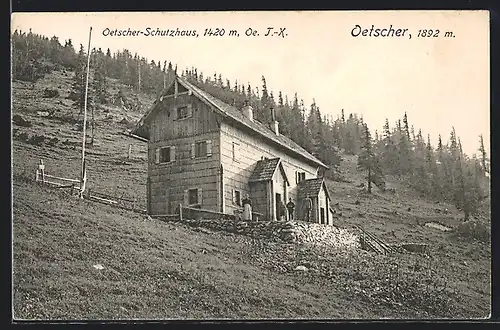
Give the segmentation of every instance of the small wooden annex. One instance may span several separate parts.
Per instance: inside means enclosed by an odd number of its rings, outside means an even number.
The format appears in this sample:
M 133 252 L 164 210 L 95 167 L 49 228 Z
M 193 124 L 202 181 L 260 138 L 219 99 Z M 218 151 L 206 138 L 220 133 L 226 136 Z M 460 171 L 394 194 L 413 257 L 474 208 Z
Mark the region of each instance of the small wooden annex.
M 332 216 L 330 210 L 331 209 L 330 196 L 325 182 L 323 178 L 315 178 L 309 179 L 300 182 L 298 186 L 298 199 L 299 203 L 297 213 L 298 218 L 307 220 L 307 199 L 311 199 L 312 208 L 308 220 L 312 222 L 323 224 L 332 224 Z
M 313 190 L 299 187 L 309 187 L 311 180 L 318 178 L 318 170 L 327 166 L 293 141 L 279 133 L 279 124 L 276 120 L 267 126 L 253 118 L 253 109 L 249 106 L 238 109 L 225 103 L 178 76 L 164 90 L 148 112 L 141 119 L 130 133 L 148 141 L 147 205 L 149 214 L 174 214 L 179 204 L 229 214 L 242 211 L 242 201 L 247 195 L 251 199 L 254 212 L 260 213 L 263 220 L 277 220 L 279 203 L 288 203 L 289 197 L 296 204 L 295 217 L 301 216 L 299 206 L 305 196 L 311 196 Z M 325 182 L 321 180 L 316 196 L 314 222 L 330 223 L 328 214 L 322 217 L 321 208 L 329 209 L 330 197 Z

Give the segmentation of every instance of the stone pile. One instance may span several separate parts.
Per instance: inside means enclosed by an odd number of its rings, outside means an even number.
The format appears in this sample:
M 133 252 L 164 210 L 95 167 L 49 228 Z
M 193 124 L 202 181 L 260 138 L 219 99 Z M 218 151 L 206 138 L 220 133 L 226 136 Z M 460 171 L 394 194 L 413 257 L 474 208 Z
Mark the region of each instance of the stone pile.
M 305 223 L 295 222 L 290 225 L 288 229 L 282 231 L 283 235 L 282 238 L 283 240 L 295 243 L 303 243 L 326 247 L 336 247 L 334 248 L 342 247 L 355 248 L 359 247 L 359 240 L 357 235 L 353 234 L 347 230 L 328 225 L 324 225 L 313 223 Z
M 325 247 L 340 248 L 338 247 L 355 248 L 359 247 L 359 240 L 358 236 L 344 229 L 341 229 L 333 226 L 311 223 L 290 221 L 286 222 L 279 221 L 251 222 L 228 220 L 215 220 L 199 219 L 197 220 L 183 220 L 183 222 L 192 227 L 201 227 L 217 231 L 225 231 L 248 236 L 255 238 L 265 238 L 274 241 L 282 241 L 294 244 L 307 244 Z

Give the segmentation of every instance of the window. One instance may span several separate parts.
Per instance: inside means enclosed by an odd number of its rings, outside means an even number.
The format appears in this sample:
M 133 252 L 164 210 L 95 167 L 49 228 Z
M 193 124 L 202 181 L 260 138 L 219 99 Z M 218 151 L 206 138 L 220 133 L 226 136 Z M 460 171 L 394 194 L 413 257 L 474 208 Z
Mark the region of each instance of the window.
M 300 172 L 296 171 L 296 183 L 300 183 L 300 182 L 305 180 L 305 172 Z
M 193 188 L 184 191 L 184 205 L 199 207 L 201 207 L 202 203 L 202 189 L 200 188 Z
M 191 117 L 192 116 L 192 112 L 191 105 L 187 105 L 183 106 L 177 107 L 177 119 L 179 120 Z
M 171 162 L 175 160 L 175 146 L 167 146 L 169 147 L 164 147 L 158 148 L 156 149 L 155 162 L 155 163 L 159 164 L 160 163 L 167 163 Z
M 241 206 L 241 192 L 237 190 L 233 190 L 233 203 L 236 205 Z
M 181 107 L 177 108 L 177 119 L 183 119 L 188 117 L 188 107 L 186 106 Z
M 305 179 L 305 172 L 300 172 L 299 175 L 299 182 L 302 181 L 306 180 Z
M 206 141 L 201 141 L 203 142 L 197 142 L 196 144 L 195 157 L 205 157 L 207 154 L 207 145 Z
M 161 163 L 170 162 L 170 148 L 168 147 L 166 148 L 161 148 L 160 151 L 160 161 Z
M 191 158 L 194 158 L 207 157 L 212 155 L 212 142 L 211 140 L 207 140 L 205 141 L 199 141 L 191 145 Z
M 198 203 L 198 189 L 190 189 L 188 192 L 188 201 L 189 205 L 199 204 Z
M 238 161 L 239 151 L 239 144 L 235 142 L 233 142 L 232 145 L 232 157 L 233 161 Z

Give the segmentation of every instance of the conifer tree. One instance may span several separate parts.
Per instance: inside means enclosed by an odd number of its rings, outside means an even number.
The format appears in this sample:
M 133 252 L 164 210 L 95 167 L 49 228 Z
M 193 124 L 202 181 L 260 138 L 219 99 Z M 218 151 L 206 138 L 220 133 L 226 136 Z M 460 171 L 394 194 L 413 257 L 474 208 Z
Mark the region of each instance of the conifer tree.
M 403 119 L 404 128 L 401 127 L 401 123 L 398 119 L 398 126 L 397 126 L 399 138 L 398 147 L 398 156 L 399 162 L 398 160 L 399 173 L 397 174 L 407 175 L 412 172 L 412 166 L 411 147 L 408 128 L 408 124 L 406 112 Z
M 293 102 L 290 115 L 291 119 L 291 139 L 295 142 L 302 146 L 304 145 L 305 129 L 300 105 L 297 93 L 295 93 Z
M 387 118 L 383 127 L 383 145 L 382 158 L 384 165 L 388 172 L 393 174 L 398 173 L 397 165 L 398 165 L 397 151 L 396 146 L 393 140 L 392 133 L 391 133 L 388 119 Z
M 414 141 L 415 149 L 415 156 L 413 159 L 414 163 L 412 167 L 415 169 L 411 172 L 412 178 L 411 183 L 416 189 L 422 193 L 429 193 L 431 189 L 430 186 L 429 173 L 426 166 L 426 148 L 425 143 L 423 139 L 421 130 L 420 129 Z
M 305 137 L 305 143 L 304 148 L 310 152 L 319 159 L 320 151 L 320 146 L 322 138 L 321 119 L 320 113 L 318 108 L 314 99 L 311 105 L 307 121 L 306 129 L 307 127 L 307 133 Z
M 363 139 L 360 153 L 358 157 L 358 168 L 367 171 L 367 189 L 368 193 L 372 193 L 372 182 L 374 182 L 383 189 L 385 189 L 385 182 L 382 186 L 381 184 L 383 181 L 383 177 L 378 157 L 375 154 L 372 147 L 372 141 L 370 132 L 367 125 L 365 123 L 363 126 Z
M 489 174 L 488 160 L 486 150 L 484 146 L 483 136 L 481 133 L 480 138 L 480 145 L 479 149 L 481 160 L 482 173 L 484 174 L 488 173 Z
M 94 73 L 92 84 L 93 92 L 97 101 L 103 104 L 106 104 L 109 98 L 107 82 L 107 72 L 105 64 L 105 59 L 101 49 L 97 51 L 94 50 L 93 55 L 93 59 L 94 59 L 93 63 L 94 67 L 93 69 Z
M 357 119 L 354 114 L 350 113 L 345 125 L 344 142 L 344 149 L 347 154 L 353 155 L 357 154 L 359 147 L 358 142 L 360 138 L 359 124 Z
M 269 123 L 271 119 L 269 113 L 270 104 L 270 100 L 267 85 L 266 80 L 264 76 L 262 76 L 262 87 L 260 99 L 260 103 L 259 107 L 256 109 L 256 115 L 257 119 L 264 123 Z M 257 87 L 257 97 L 259 97 L 259 91 Z
M 428 133 L 426 148 L 425 160 L 426 162 L 426 168 L 429 174 L 430 186 L 430 192 L 431 196 L 436 197 L 441 195 L 441 189 L 440 189 L 438 173 L 436 161 L 433 150 L 430 140 L 430 136 Z
M 63 63 L 62 63 L 65 68 L 69 69 L 74 70 L 76 66 L 76 55 L 75 50 L 72 43 L 72 39 L 68 39 L 65 43 L 63 50 L 63 56 L 62 54 Z
M 79 108 L 79 113 L 83 113 L 85 100 L 86 71 L 86 54 L 84 48 L 82 44 L 80 44 L 80 48 L 77 57 L 77 64 L 73 81 L 71 95 L 72 93 L 72 98 L 75 102 L 73 103 Z

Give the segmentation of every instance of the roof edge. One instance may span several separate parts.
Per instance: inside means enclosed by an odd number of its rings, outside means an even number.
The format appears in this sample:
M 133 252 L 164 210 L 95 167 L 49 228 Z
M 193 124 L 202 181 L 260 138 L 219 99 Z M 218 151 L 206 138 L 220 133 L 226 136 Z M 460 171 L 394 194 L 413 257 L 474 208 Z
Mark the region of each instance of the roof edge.
M 193 90 L 193 87 L 200 90 L 205 93 L 207 93 L 200 88 L 190 83 L 190 82 L 176 74 L 175 78 L 169 85 L 162 89 L 162 91 L 156 99 L 151 107 L 141 118 L 137 123 L 134 128 L 130 130 L 130 133 L 142 138 L 149 140 L 149 137 L 143 136 L 139 131 L 144 127 L 147 120 L 154 112 L 155 108 L 159 105 L 158 100 L 162 97 L 164 92 L 170 88 L 176 81 L 189 90 L 191 90 L 196 96 L 204 101 L 214 108 L 215 112 L 224 118 L 237 123 L 249 130 L 256 133 L 267 141 L 269 141 L 278 146 L 308 162 L 312 163 L 325 169 L 329 169 L 331 168 L 313 155 L 308 152 L 312 158 L 307 157 L 295 150 L 263 134 L 257 130 L 234 118 L 226 114 L 221 110 L 220 110 L 218 105 L 213 102 L 202 94 L 195 90 Z M 283 135 L 285 137 L 291 140 L 290 138 Z

